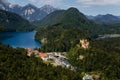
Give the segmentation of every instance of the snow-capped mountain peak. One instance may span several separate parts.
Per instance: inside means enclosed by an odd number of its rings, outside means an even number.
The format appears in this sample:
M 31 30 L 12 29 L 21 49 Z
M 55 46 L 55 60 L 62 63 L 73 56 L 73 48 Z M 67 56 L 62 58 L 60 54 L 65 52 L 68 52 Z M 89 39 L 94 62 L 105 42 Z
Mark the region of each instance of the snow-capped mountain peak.
M 38 8 L 31 4 L 27 4 L 27 5 L 23 7 L 21 11 L 21 15 L 26 16 L 32 15 L 34 13 L 38 10 Z M 27 18 L 28 20 L 28 17 Z
M 31 4 L 28 4 L 24 6 L 23 7 L 16 4 L 12 4 L 7 1 L 9 0 L 0 0 L 0 9 L 12 12 L 14 12 L 20 15 L 24 18 L 30 21 L 41 20 L 42 19 L 50 13 L 56 10 L 57 10 L 57 9 L 49 5 L 46 5 L 40 8 L 37 7 Z
M 26 5 L 22 8 L 33 8 L 37 9 L 37 7 L 29 3 L 29 4 Z
M 30 15 L 34 13 L 36 11 L 33 9 L 25 9 L 27 10 L 23 11 L 23 15 Z
M 58 9 L 53 7 L 54 6 L 48 5 L 45 5 L 39 9 L 42 10 L 49 14 L 50 13 Z
M 9 8 L 14 8 L 15 6 L 16 5 L 10 4 L 9 3 Z

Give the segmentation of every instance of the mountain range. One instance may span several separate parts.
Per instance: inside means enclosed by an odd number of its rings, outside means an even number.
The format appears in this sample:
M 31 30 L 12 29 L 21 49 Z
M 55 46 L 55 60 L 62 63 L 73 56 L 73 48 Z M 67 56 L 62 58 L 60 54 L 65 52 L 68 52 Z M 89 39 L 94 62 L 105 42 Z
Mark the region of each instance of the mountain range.
M 120 23 L 120 17 L 119 16 L 115 16 L 111 14 L 107 14 L 105 15 L 90 16 L 87 16 L 88 19 L 92 20 L 97 23 L 100 24 L 111 24 Z
M 85 30 L 87 34 L 87 32 L 92 36 L 93 36 L 101 34 L 110 34 L 114 33 L 115 34 L 120 33 L 120 27 L 119 29 L 120 25 L 119 18 L 116 17 L 112 15 L 108 14 L 102 17 L 101 20 L 103 19 L 104 20 L 105 18 L 106 22 L 102 23 L 101 21 L 100 23 L 100 19 L 96 20 L 95 19 L 96 17 L 92 19 L 93 20 L 87 18 L 84 14 L 80 12 L 77 8 L 72 7 L 66 10 L 58 10 L 51 13 L 41 20 L 35 21 L 32 23 L 39 27 L 45 27 L 45 30 L 46 33 L 48 29 L 49 32 L 51 28 L 52 29 L 57 29 L 55 28 L 59 29 L 63 28 L 62 32 L 65 29 L 72 29 L 70 28 L 74 29 L 75 28 L 82 29 L 80 30 L 85 32 Z M 44 30 L 43 30 L 41 34 L 43 34 L 43 32 Z M 46 27 L 50 27 L 48 28 L 46 28 Z M 54 31 L 57 32 L 59 31 Z
M 49 5 L 45 5 L 40 8 L 37 7 L 31 4 L 28 4 L 24 6 L 23 7 L 16 4 L 12 4 L 10 3 L 6 0 L 0 0 L 0 9 L 16 13 L 23 17 L 24 18 L 32 22 L 33 21 L 37 21 L 38 19 L 38 21 L 43 19 L 44 18 L 49 14 L 57 10 L 61 10 L 57 8 L 55 8 Z M 120 17 L 119 16 L 115 16 L 111 14 L 108 14 L 104 15 L 90 16 L 86 15 L 87 18 L 94 21 L 95 22 L 99 24 L 109 24 L 120 23 Z
M 49 5 L 44 5 L 43 7 L 39 8 L 31 4 L 28 4 L 24 6 L 23 7 L 16 4 L 12 4 L 10 3 L 6 0 L 0 0 L 0 9 L 8 11 L 13 12 L 18 14 L 24 18 L 30 21 L 41 20 L 42 19 L 47 15 L 52 12 L 56 10 L 58 10 L 58 9 L 53 7 Z

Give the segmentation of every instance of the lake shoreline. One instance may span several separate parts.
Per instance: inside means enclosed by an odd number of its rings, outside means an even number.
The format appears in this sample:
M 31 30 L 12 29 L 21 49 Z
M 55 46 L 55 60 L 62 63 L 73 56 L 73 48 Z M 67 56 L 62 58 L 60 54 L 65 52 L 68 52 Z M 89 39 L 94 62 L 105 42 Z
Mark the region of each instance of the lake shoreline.
M 41 44 L 41 42 L 40 41 L 35 39 L 35 36 L 37 31 L 33 30 L 35 31 L 28 32 L 22 31 L 24 32 L 0 32 L 0 36 L 1 41 L 0 39 L 0 43 L 2 43 L 4 45 L 9 45 L 13 47 L 14 48 L 20 47 L 21 48 L 32 48 L 32 49 L 36 48 L 40 48 Z M 3 39 L 1 39 L 1 38 L 5 38 Z M 12 37 L 9 37 L 10 36 Z
M 104 35 L 98 35 L 98 38 L 96 39 L 100 39 L 111 38 L 119 38 L 120 36 L 120 34 L 106 34 Z

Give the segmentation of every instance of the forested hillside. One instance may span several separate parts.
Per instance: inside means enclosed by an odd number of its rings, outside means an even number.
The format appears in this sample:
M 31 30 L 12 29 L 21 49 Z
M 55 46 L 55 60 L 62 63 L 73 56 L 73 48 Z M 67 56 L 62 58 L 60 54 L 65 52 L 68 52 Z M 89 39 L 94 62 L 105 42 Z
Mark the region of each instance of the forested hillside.
M 60 51 L 60 52 L 69 51 L 70 48 L 76 45 L 79 41 L 79 40 L 83 38 L 84 39 L 85 37 L 85 39 L 90 37 L 89 34 L 88 30 L 84 30 L 81 28 L 82 29 L 78 28 L 73 28 L 67 29 L 63 27 L 62 26 L 62 25 L 57 26 L 53 25 L 55 26 L 42 28 L 39 30 L 38 31 L 35 37 L 36 37 L 37 41 L 38 40 L 44 41 L 43 42 L 41 49 L 41 50 L 45 52 Z
M 14 13 L 9 12 L 2 10 L 0 10 L 0 31 L 30 31 L 36 29 L 34 28 L 36 27 L 29 23 L 29 22 L 18 15 Z
M 64 12 L 62 12 L 62 15 L 57 16 L 58 20 L 59 21 L 55 22 L 56 23 L 52 25 L 52 23 L 49 25 L 49 23 L 47 23 L 48 26 L 46 27 L 45 28 L 46 23 L 43 27 L 37 30 L 38 31 L 35 37 L 36 37 L 37 40 L 45 40 L 45 43 L 42 45 L 41 50 L 44 51 L 67 51 L 69 50 L 71 46 L 75 46 L 76 42 L 77 44 L 81 38 L 89 38 L 91 34 L 90 35 L 90 30 L 89 30 L 91 26 L 95 23 L 90 22 L 86 17 L 75 8 L 71 8 L 69 9 Z M 48 21 L 51 19 L 46 20 Z M 50 47 L 51 46 L 53 47 Z
M 43 40 L 43 39 L 48 42 L 46 44 L 45 42 L 42 46 L 41 50 L 46 51 L 67 51 L 69 50 L 71 46 L 75 46 L 76 42 L 77 44 L 81 38 L 95 38 L 99 36 L 97 35 L 112 34 L 120 34 L 120 26 L 119 24 L 107 25 L 103 24 L 99 25 L 101 24 L 96 24 L 93 22 L 89 20 L 80 12 L 75 8 L 70 8 L 67 10 L 56 11 L 50 14 L 42 20 L 37 22 L 38 24 L 36 25 L 43 27 L 36 30 L 38 31 L 36 35 L 37 36 L 35 36 L 37 40 Z M 50 47 L 51 46 L 53 47 Z
M 90 41 L 90 48 L 88 49 L 84 49 L 80 47 L 76 46 L 71 48 L 71 49 L 68 54 L 68 59 L 69 61 L 72 65 L 77 67 L 79 72 L 84 72 L 88 73 L 92 75 L 97 75 L 101 76 L 101 80 L 119 80 L 120 78 L 119 74 L 120 70 L 120 61 L 119 63 L 120 59 L 120 41 L 119 43 L 120 38 L 110 38 L 106 39 L 103 39 Z
M 26 51 L 23 49 L 19 49 L 21 48 L 14 49 L 8 46 L 4 46 L 0 44 L 0 79 L 3 80 L 82 80 L 79 74 L 76 72 L 71 71 L 67 69 L 63 68 L 59 66 L 57 67 L 53 67 L 53 66 L 48 64 L 48 65 L 43 63 L 41 59 L 39 58 L 34 57 L 34 55 L 30 57 L 28 57 Z

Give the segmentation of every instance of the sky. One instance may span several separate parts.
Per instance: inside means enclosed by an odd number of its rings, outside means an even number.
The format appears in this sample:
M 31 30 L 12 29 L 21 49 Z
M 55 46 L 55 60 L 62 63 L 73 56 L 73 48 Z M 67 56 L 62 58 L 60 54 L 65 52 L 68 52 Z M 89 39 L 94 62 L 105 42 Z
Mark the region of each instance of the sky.
M 120 0 L 8 0 L 9 2 L 14 4 L 18 4 L 22 6 L 26 5 L 26 4 L 30 3 L 38 7 L 40 7 L 47 4 L 48 5 L 50 5 L 57 8 L 63 9 L 67 9 L 71 7 L 77 7 L 75 8 L 80 9 L 78 10 L 86 15 L 95 15 L 93 16 L 100 14 L 111 14 L 115 15 L 120 16 Z

